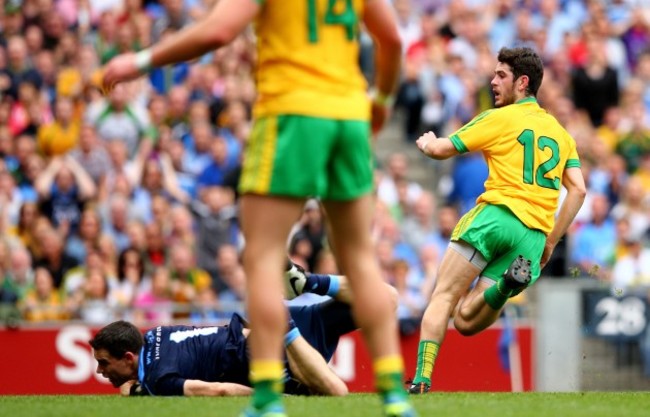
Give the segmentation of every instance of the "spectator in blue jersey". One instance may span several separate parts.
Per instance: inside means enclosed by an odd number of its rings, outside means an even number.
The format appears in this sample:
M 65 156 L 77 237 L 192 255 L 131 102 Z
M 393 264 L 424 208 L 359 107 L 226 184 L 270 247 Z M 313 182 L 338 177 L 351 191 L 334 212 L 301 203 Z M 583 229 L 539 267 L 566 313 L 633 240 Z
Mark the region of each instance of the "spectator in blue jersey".
M 447 196 L 447 202 L 458 207 L 460 216 L 466 214 L 475 204 L 476 200 L 485 190 L 484 184 L 488 176 L 488 167 L 482 155 L 478 153 L 473 153 L 462 156 L 454 161 L 451 176 L 453 186 L 450 192 Z M 467 180 L 471 178 L 471 182 Z
M 124 395 L 156 395 L 215 396 L 248 395 L 252 393 L 249 380 L 249 359 L 247 339 L 250 332 L 244 319 L 235 313 L 228 325 L 216 327 L 160 326 L 147 331 L 143 337 L 138 328 L 126 321 L 117 321 L 103 328 L 89 341 L 98 364 L 96 372 L 108 379 Z M 356 329 L 349 303 L 352 296 L 345 276 L 307 274 L 295 264 L 291 264 L 285 276 L 288 299 L 307 292 L 334 297 L 317 304 L 289 307 L 291 318 L 285 338 L 285 361 L 286 373 L 285 392 L 293 394 L 344 395 L 348 392 L 346 384 L 326 365 L 334 353 L 341 336 Z
M 87 202 L 94 198 L 96 194 L 96 188 L 92 179 L 76 160 L 67 155 L 51 159 L 47 167 L 37 179 L 34 184 L 35 189 L 38 193 L 40 208 L 43 214 L 52 220 L 53 225 L 66 236 L 70 233 L 76 232 L 83 208 Z
M 175 64 L 155 69 L 150 72 L 149 77 L 150 82 L 156 93 L 163 95 L 167 94 L 172 87 L 178 85 L 183 84 L 188 77 L 190 72 L 190 65 L 186 62 L 181 62 Z M 162 32 L 162 38 L 164 38 L 170 34 L 176 32 L 171 27 Z
M 575 274 L 582 276 L 590 276 L 607 281 L 609 277 L 612 256 L 615 252 L 617 237 L 615 222 L 610 213 L 610 204 L 606 196 L 602 194 L 597 194 L 592 197 L 592 213 L 590 221 L 575 231 L 571 248 L 571 261 Z
M 228 162 L 228 146 L 226 142 L 221 136 L 213 137 L 210 147 L 210 160 L 198 175 L 197 180 L 197 185 L 200 190 L 210 186 L 220 186 L 224 184 L 224 178 L 227 172 L 234 167 Z

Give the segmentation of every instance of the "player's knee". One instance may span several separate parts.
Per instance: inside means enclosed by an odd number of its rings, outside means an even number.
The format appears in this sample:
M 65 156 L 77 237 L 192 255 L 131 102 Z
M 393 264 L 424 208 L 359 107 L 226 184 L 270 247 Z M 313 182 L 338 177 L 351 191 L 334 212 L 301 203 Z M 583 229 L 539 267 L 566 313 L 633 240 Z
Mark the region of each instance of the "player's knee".
M 451 316 L 460 299 L 460 295 L 452 291 L 448 290 L 443 291 L 434 291 L 430 299 L 429 304 L 430 306 L 431 304 L 446 308 Z
M 457 316 L 454 320 L 454 326 L 461 335 L 466 336 L 472 336 L 480 332 L 482 329 L 478 326 L 471 322 L 469 322 Z

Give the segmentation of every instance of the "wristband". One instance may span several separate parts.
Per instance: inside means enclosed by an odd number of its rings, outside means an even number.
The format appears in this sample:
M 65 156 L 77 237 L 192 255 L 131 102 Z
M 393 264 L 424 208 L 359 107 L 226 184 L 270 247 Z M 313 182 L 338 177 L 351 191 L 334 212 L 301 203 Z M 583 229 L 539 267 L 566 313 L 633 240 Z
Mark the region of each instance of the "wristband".
M 285 334 L 284 341 L 285 347 L 287 347 L 300 336 L 301 336 L 299 329 L 296 327 L 294 327 Z
M 327 295 L 331 297 L 335 297 L 339 292 L 340 288 L 340 279 L 338 276 L 334 275 L 330 275 L 330 282 L 329 287 L 327 291 Z
M 392 95 L 383 93 L 378 90 L 373 88 L 370 92 L 370 96 L 372 101 L 377 104 L 382 106 L 391 107 L 394 101 L 394 97 Z
M 152 52 L 150 48 L 148 48 L 135 53 L 135 65 L 139 72 L 144 73 L 149 71 L 152 67 Z

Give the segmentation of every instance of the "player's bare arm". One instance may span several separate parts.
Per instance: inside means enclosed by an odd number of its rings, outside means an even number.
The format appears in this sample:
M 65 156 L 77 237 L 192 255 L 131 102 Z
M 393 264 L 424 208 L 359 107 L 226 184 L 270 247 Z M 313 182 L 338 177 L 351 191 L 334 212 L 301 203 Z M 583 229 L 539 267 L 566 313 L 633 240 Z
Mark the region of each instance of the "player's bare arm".
M 443 160 L 458 155 L 458 152 L 449 138 L 439 138 L 432 132 L 427 132 L 421 136 L 416 140 L 416 144 L 419 150 L 425 155 L 430 158 L 438 160 Z
M 344 381 L 340 379 L 328 365 L 320 353 L 313 348 L 303 337 L 298 337 L 286 349 L 289 362 L 289 366 L 292 373 L 300 382 L 309 388 L 312 394 L 332 396 L 343 396 L 348 394 L 348 388 Z
M 139 52 L 120 55 L 111 60 L 104 69 L 103 80 L 103 87 L 109 90 L 117 83 L 137 78 L 151 68 L 193 59 L 229 43 L 252 21 L 259 11 L 260 7 L 255 0 L 220 0 L 213 8 L 209 15 L 149 48 Z
M 290 300 L 305 292 L 312 292 L 307 289 L 307 280 L 311 277 L 320 275 L 307 272 L 300 266 L 292 262 L 291 261 L 291 266 L 285 273 L 285 290 L 289 300 Z M 349 281 L 346 275 L 330 275 L 326 274 L 322 275 L 338 282 L 338 290 L 333 298 L 343 303 L 352 304 L 353 296 Z
M 400 37 L 398 32 L 394 13 L 391 7 L 386 0 L 367 0 L 364 12 L 363 20 L 366 27 L 376 43 L 377 47 L 376 57 L 377 71 L 375 86 L 379 94 L 388 95 L 392 94 L 396 87 L 399 79 L 402 46 Z
M 543 254 L 540 261 L 542 269 L 549 260 L 554 249 L 561 237 L 565 234 L 582 205 L 586 195 L 586 188 L 581 169 L 577 167 L 572 167 L 565 170 L 563 178 L 563 185 L 567 190 L 567 195 L 561 206 L 553 229 L 549 234 L 547 238 Z
M 338 276 L 339 286 L 339 290 L 333 298 L 343 303 L 349 304 L 353 304 L 353 295 L 348 278 L 342 274 Z M 391 302 L 394 306 L 395 310 L 397 309 L 399 296 L 397 291 L 394 286 L 387 284 L 385 286 L 391 297 Z
M 388 115 L 389 109 L 392 103 L 392 95 L 396 88 L 399 79 L 402 47 L 393 10 L 386 0 L 367 0 L 363 20 L 366 27 L 373 38 L 377 47 L 375 55 L 377 71 L 375 85 L 373 89 L 372 118 L 371 122 L 373 132 L 379 131 Z
M 239 384 L 233 383 L 209 382 L 198 380 L 185 380 L 183 387 L 183 396 L 247 396 L 252 394 L 253 388 Z

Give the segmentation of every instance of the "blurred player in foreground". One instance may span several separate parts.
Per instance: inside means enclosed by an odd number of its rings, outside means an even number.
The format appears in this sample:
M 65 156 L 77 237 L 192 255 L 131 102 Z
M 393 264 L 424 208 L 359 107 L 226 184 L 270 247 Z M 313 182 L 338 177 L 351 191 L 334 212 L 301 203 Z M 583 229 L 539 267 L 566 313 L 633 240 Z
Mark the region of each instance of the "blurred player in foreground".
M 247 341 L 250 331 L 242 317 L 235 314 L 228 325 L 216 327 L 162 326 L 151 329 L 143 336 L 138 328 L 125 321 L 114 322 L 102 328 L 90 342 L 97 362 L 97 370 L 125 395 L 200 396 L 219 396 L 250 395 L 252 391 L 249 380 L 249 361 Z M 352 317 L 349 303 L 351 295 L 347 279 L 343 276 L 307 274 L 294 263 L 285 276 L 286 293 L 290 299 L 307 292 L 320 295 L 331 295 L 331 299 L 313 305 L 288 307 L 291 318 L 290 330 L 285 334 L 285 393 L 300 395 L 347 395 L 347 386 L 327 365 L 335 351 L 341 336 L 357 329 Z
M 498 55 L 498 61 L 491 84 L 497 109 L 483 112 L 448 138 L 439 138 L 432 132 L 426 133 L 416 141 L 421 152 L 432 159 L 446 159 L 465 152 L 482 152 L 488 165 L 489 173 L 484 192 L 477 200 L 477 205 L 460 220 L 452 234 L 451 241 L 439 269 L 437 282 L 422 321 L 416 373 L 408 392 L 416 394 L 429 392 L 435 359 L 446 334 L 449 318 L 453 316 L 455 326 L 463 335 L 473 335 L 485 329 L 497 320 L 508 298 L 519 293 L 536 281 L 558 242 L 566 232 L 583 202 L 586 192 L 575 141 L 557 121 L 537 104 L 536 96 L 544 75 L 541 58 L 530 48 L 503 48 Z M 567 190 L 567 195 L 555 219 L 562 184 Z M 475 287 L 469 290 L 477 275 L 479 280 Z
M 246 149 L 239 189 L 241 193 L 241 223 L 246 244 L 243 259 L 247 280 L 248 312 L 252 331 L 249 340 L 251 356 L 250 376 L 254 389 L 252 401 L 241 417 L 282 417 L 286 415 L 281 399 L 283 374 L 282 341 L 286 331 L 287 313 L 282 301 L 282 274 L 284 266 L 286 239 L 308 196 L 321 198 L 330 218 L 332 241 L 340 268 L 347 276 L 355 296 L 353 307 L 355 319 L 362 329 L 372 358 L 377 390 L 381 395 L 385 415 L 394 417 L 415 416 L 402 385 L 403 363 L 399 345 L 396 314 L 390 307 L 390 295 L 382 282 L 371 235 L 373 175 L 371 129 L 378 130 L 386 117 L 391 95 L 398 81 L 401 58 L 401 43 L 393 10 L 386 0 L 309 1 L 301 0 L 220 0 L 206 17 L 143 51 L 116 56 L 104 69 L 103 84 L 108 90 L 117 83 L 135 78 L 152 68 L 198 57 L 230 42 L 253 21 L 258 45 L 258 57 L 255 74 L 258 96 L 253 110 L 255 122 Z M 372 101 L 368 96 L 366 82 L 359 67 L 359 26 L 362 22 L 376 42 L 376 73 Z

